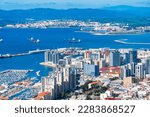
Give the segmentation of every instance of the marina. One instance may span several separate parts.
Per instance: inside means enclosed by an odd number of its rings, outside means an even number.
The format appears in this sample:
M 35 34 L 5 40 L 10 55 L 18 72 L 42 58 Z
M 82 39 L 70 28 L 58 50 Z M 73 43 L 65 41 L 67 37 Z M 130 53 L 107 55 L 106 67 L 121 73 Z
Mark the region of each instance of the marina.
M 4 84 L 5 85 L 10 85 L 14 83 L 22 80 L 27 78 L 28 77 L 28 73 L 33 72 L 33 70 L 4 70 L 6 71 L 1 71 L 0 74 L 0 85 Z
M 0 74 L 0 88 L 1 86 L 0 93 L 0 99 L 28 99 L 32 97 L 33 97 L 33 95 L 37 94 L 39 90 L 38 88 L 35 88 L 34 91 L 30 92 L 32 94 L 28 95 L 25 95 L 28 91 L 34 89 L 31 87 L 33 87 L 35 83 L 40 82 L 38 81 L 40 80 L 35 77 L 31 77 L 30 74 L 31 72 L 32 74 L 33 70 L 4 70 L 6 71 L 1 71 Z M 24 93 L 24 98 L 23 96 Z

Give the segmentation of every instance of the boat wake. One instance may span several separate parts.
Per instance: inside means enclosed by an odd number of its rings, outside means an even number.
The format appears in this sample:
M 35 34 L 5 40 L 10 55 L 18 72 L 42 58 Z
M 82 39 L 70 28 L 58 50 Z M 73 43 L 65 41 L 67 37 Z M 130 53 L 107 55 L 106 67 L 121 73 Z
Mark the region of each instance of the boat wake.
M 125 44 L 129 44 L 134 45 L 132 44 L 136 45 L 134 44 L 139 45 L 150 45 L 150 43 L 143 43 L 131 42 L 125 42 L 129 39 L 118 39 L 120 40 L 115 40 L 113 41 L 118 43 Z
M 3 42 L 3 39 L 0 39 L 0 42 Z

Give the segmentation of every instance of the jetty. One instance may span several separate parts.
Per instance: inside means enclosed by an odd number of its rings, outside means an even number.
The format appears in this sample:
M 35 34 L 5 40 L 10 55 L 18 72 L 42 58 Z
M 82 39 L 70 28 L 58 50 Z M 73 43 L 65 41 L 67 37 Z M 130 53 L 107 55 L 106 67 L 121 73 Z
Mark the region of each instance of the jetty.
M 8 58 L 20 56 L 24 56 L 32 54 L 45 53 L 43 52 L 50 50 L 48 49 L 44 49 L 42 50 L 38 49 L 36 50 L 30 51 L 26 53 L 12 54 L 7 54 L 1 55 L 0 53 L 0 59 L 4 58 Z

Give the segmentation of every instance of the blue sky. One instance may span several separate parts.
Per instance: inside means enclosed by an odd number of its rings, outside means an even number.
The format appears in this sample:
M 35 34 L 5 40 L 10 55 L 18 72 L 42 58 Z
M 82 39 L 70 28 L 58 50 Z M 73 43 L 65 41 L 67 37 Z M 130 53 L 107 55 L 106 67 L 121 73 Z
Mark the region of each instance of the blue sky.
M 53 8 L 60 9 L 77 8 L 99 8 L 107 6 L 123 5 L 138 6 L 143 6 L 150 7 L 150 0 L 0 0 L 0 9 L 22 9 L 39 8 L 37 7 L 46 8 Z

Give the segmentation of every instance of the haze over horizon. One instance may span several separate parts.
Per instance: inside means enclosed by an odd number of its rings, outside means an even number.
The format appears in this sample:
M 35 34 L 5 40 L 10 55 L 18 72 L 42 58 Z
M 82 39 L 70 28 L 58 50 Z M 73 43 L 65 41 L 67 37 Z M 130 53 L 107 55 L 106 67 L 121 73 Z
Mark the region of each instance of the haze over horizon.
M 46 8 L 61 9 L 78 8 L 99 8 L 113 6 L 123 5 L 134 6 L 150 7 L 150 1 L 148 0 L 128 0 L 124 1 L 120 0 L 104 0 L 106 1 L 100 0 L 12 0 L 1 0 L 0 5 L 0 9 L 8 10 L 15 9 L 24 9 L 41 8 Z

